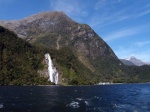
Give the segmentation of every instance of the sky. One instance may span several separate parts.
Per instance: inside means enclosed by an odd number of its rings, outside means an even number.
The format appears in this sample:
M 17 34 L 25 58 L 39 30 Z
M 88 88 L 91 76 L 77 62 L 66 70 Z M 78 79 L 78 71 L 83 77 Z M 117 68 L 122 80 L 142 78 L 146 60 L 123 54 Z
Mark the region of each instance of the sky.
M 82 24 L 88 24 L 103 40 L 107 42 L 107 43 L 112 49 L 117 56 L 122 59 L 127 58 L 134 56 L 139 59 L 143 61 L 150 62 L 150 0 L 0 0 L 0 20 L 18 20 L 32 15 L 40 12 L 49 11 L 62 11 L 75 21 Z

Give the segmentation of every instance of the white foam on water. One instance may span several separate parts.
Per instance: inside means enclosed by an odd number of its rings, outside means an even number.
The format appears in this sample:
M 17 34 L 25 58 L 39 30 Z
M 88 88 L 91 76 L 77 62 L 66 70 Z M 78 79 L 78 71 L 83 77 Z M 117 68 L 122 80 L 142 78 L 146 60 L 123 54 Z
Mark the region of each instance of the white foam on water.
M 132 105 L 128 104 L 115 104 L 114 107 L 122 109 L 133 109 L 134 107 Z
M 92 108 L 86 108 L 86 111 L 91 112 L 107 112 L 98 107 L 94 107 Z
M 146 112 L 150 112 L 146 110 L 148 109 L 148 107 L 142 108 L 142 106 L 140 107 L 136 107 L 132 105 L 128 104 L 114 104 L 113 108 L 116 108 L 120 110 L 121 111 L 126 111 L 139 112 L 143 112 L 144 109 L 145 111 Z
M 96 96 L 93 98 L 98 99 L 102 99 Z
M 3 108 L 3 104 L 0 104 L 0 108 Z
M 73 101 L 69 104 L 65 106 L 69 106 L 73 108 L 79 108 L 79 102 L 78 102 Z
M 89 100 L 87 101 L 94 99 L 92 98 L 76 98 L 76 100 L 80 101 L 85 100 Z
M 84 99 L 81 98 L 75 98 L 80 101 Z
M 124 104 L 113 104 L 113 107 L 116 108 L 126 108 L 126 105 Z
M 76 99 L 76 100 L 81 101 L 82 101 L 87 105 L 85 106 L 89 106 L 89 101 L 90 103 L 91 98 L 89 99 L 77 98 Z
M 89 105 L 88 101 L 84 101 L 87 106 Z

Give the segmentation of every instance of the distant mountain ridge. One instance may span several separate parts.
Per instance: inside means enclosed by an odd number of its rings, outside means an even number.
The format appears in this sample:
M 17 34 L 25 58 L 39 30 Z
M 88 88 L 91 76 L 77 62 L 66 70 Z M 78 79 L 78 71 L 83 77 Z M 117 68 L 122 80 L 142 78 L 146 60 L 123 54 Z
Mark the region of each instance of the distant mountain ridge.
M 14 32 L 21 38 L 33 45 L 50 53 L 51 57 L 57 68 L 60 75 L 60 82 L 63 84 L 73 84 L 77 85 L 84 84 L 94 84 L 100 82 L 131 82 L 146 81 L 150 78 L 145 78 L 149 76 L 149 66 L 143 67 L 139 69 L 138 67 L 129 67 L 123 64 L 118 58 L 113 51 L 105 41 L 95 33 L 93 29 L 89 26 L 85 24 L 80 24 L 74 21 L 62 12 L 55 11 L 53 12 L 45 12 L 33 15 L 20 20 L 10 21 L 0 21 L 0 25 Z M 142 75 L 144 70 L 146 72 Z M 39 54 L 44 55 L 45 54 Z
M 134 63 L 128 60 L 124 59 L 120 59 L 120 61 L 122 61 L 125 65 L 136 66 Z
M 109 74 L 117 74 L 117 69 L 121 69 L 119 65 L 120 61 L 112 50 L 108 45 L 107 43 L 103 41 L 103 39 L 98 36 L 88 25 L 84 24 L 80 24 L 75 22 L 62 12 L 55 11 L 53 12 L 45 12 L 33 15 L 20 20 L 10 21 L 0 21 L 0 25 L 1 25 L 15 32 L 18 36 L 32 44 L 49 48 L 50 49 L 60 49 L 64 47 L 69 47 L 78 58 L 83 64 L 85 66 L 94 74 L 100 75 L 99 78 L 102 77 L 101 80 L 104 80 L 108 73 Z M 110 66 L 110 73 L 108 69 L 107 74 L 103 70 L 105 66 Z M 109 75 L 112 76 L 114 75 Z
M 59 32 L 63 26 L 58 26 L 61 25 L 62 23 L 64 28 L 65 27 L 70 24 L 71 25 L 75 23 L 73 20 L 72 20 L 62 12 L 54 11 L 56 12 L 43 12 L 36 14 L 33 15 L 22 19 L 20 20 L 3 21 L 0 21 L 0 25 L 6 27 L 4 28 L 8 28 L 10 30 L 14 31 L 18 36 L 19 37 L 20 37 L 27 40 L 28 38 L 28 41 L 33 39 L 35 35 L 38 35 L 42 33 L 46 34 L 50 32 Z M 68 24 L 64 24 L 63 23 L 64 22 Z
M 134 66 L 135 65 L 136 66 L 149 65 L 148 63 L 144 62 L 139 59 L 135 58 L 137 57 L 132 56 L 132 57 L 124 59 L 119 59 L 126 65 L 133 65 Z
M 17 35 L 10 31 L 0 26 L 0 85 L 31 85 L 52 84 L 47 80 L 48 78 L 45 74 L 44 78 L 42 75 L 42 77 L 38 75 L 38 70 L 42 69 L 43 67 L 42 61 L 43 59 L 43 54 L 41 50 L 33 46 L 27 42 L 22 39 L 18 38 Z

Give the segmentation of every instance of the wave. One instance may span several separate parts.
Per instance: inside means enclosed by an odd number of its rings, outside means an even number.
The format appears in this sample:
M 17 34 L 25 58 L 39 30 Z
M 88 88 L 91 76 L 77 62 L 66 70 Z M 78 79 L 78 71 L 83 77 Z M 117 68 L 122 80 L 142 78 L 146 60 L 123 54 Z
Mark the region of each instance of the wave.
M 0 108 L 3 108 L 3 104 L 0 104 Z
M 73 108 L 79 108 L 80 106 L 79 107 L 79 102 L 72 101 L 71 103 L 66 105 L 67 106 L 69 106 Z

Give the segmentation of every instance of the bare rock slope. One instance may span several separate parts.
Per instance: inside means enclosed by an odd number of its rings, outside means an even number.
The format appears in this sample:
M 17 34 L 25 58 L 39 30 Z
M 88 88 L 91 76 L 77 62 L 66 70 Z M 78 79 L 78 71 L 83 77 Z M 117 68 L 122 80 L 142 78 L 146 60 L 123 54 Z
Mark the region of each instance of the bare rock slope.
M 86 67 L 96 76 L 95 79 L 107 80 L 109 81 L 114 79 L 114 81 L 117 77 L 121 77 L 117 75 L 120 74 L 124 74 L 120 68 L 121 63 L 120 61 L 109 46 L 108 47 L 107 43 L 102 40 L 102 38 L 97 35 L 88 25 L 84 24 L 80 24 L 74 21 L 62 12 L 56 12 L 45 12 L 33 15 L 20 20 L 6 21 L 0 21 L 0 25 L 5 27 L 15 32 L 19 37 L 24 39 L 32 44 L 38 45 L 46 47 L 50 49 L 58 49 L 58 50 L 65 47 L 69 47 L 82 63 L 85 67 Z

